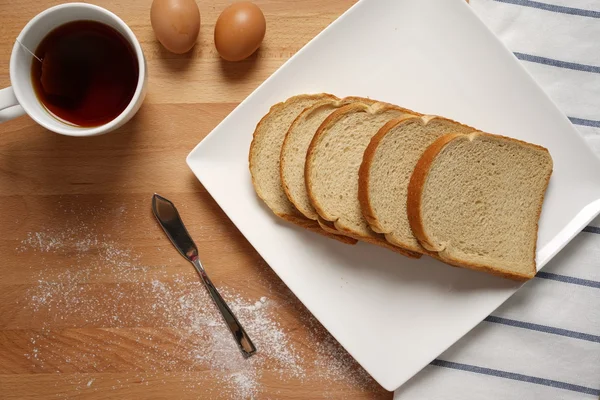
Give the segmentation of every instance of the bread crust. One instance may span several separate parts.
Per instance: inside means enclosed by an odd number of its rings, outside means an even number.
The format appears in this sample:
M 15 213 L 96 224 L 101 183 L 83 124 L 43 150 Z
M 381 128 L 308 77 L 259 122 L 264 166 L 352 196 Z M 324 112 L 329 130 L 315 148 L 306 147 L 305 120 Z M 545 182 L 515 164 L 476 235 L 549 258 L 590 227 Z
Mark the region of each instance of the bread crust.
M 265 199 L 265 197 L 257 184 L 253 172 L 254 166 L 253 159 L 253 155 L 258 142 L 261 138 L 261 129 L 267 119 L 275 112 L 284 107 L 290 102 L 294 102 L 303 99 L 320 99 L 333 98 L 337 99 L 337 97 L 331 94 L 325 93 L 320 93 L 318 94 L 304 94 L 291 97 L 282 102 L 276 104 L 272 106 L 267 114 L 265 114 L 257 124 L 253 133 L 253 139 L 250 146 L 249 155 L 249 167 L 253 186 L 259 198 L 269 206 Z M 285 214 L 281 214 L 272 209 L 272 211 L 277 215 L 283 218 Z M 290 217 L 297 217 L 301 218 L 301 214 L 297 211 L 297 215 L 290 215 Z
M 399 253 L 410 258 L 420 258 L 421 254 L 416 253 L 408 251 L 404 249 L 390 244 L 386 242 L 375 239 L 361 237 L 357 236 L 350 232 L 345 230 L 341 231 L 337 230 L 333 222 L 325 220 L 318 216 L 318 222 L 320 226 L 324 231 L 340 235 L 347 235 L 346 237 L 350 239 L 351 238 L 354 240 L 362 241 L 386 248 L 397 253 Z
M 422 195 L 425 183 L 430 169 L 438 154 L 442 151 L 445 146 L 456 138 L 466 136 L 458 133 L 452 133 L 443 136 L 432 143 L 425 151 L 417 163 L 409 181 L 407 197 L 407 213 L 409 223 L 414 235 L 426 251 L 432 253 L 436 253 L 444 249 L 437 248 L 431 239 L 425 234 L 421 212 Z
M 256 193 L 261 200 L 268 206 L 264 196 L 256 182 L 253 172 L 253 156 L 258 140 L 260 140 L 261 127 L 272 113 L 277 111 L 290 102 L 296 101 L 309 98 L 320 99 L 339 99 L 335 96 L 327 93 L 321 93 L 319 94 L 307 94 L 290 97 L 286 101 L 278 103 L 272 106 L 267 114 L 264 115 L 258 123 L 253 133 L 253 139 L 250 146 L 249 155 L 249 166 L 252 183 Z M 356 244 L 356 240 L 348 237 L 334 234 L 327 232 L 320 228 L 319 224 L 307 218 L 296 210 L 295 214 L 280 213 L 271 209 L 275 215 L 287 221 L 312 231 L 348 244 Z
M 370 108 L 370 106 L 362 103 L 351 103 L 335 111 L 327 117 L 319 127 L 312 140 L 307 152 L 305 170 L 305 182 L 309 198 L 313 206 L 319 215 L 324 219 L 335 223 L 337 219 L 337 216 L 327 215 L 327 214 L 318 201 L 313 191 L 312 184 L 310 177 L 312 173 L 312 162 L 316 148 L 324 136 L 326 131 L 338 121 L 348 114 L 355 112 L 367 112 Z M 393 105 L 382 104 L 381 110 L 392 109 L 396 109 Z
M 377 238 L 375 233 L 374 237 L 367 237 L 359 235 L 352 231 L 337 223 L 339 217 L 328 215 L 319 203 L 312 189 L 312 182 L 310 178 L 312 170 L 311 160 L 314 155 L 316 147 L 323 138 L 327 130 L 343 117 L 352 112 L 367 112 L 371 110 L 371 105 L 362 104 L 357 102 L 349 104 L 336 110 L 326 118 L 317 130 L 312 140 L 307 153 L 307 160 L 305 168 L 305 183 L 310 201 L 322 220 L 330 222 L 325 225 L 330 226 L 331 222 L 336 229 L 345 235 L 389 249 L 412 258 L 420 258 L 421 255 L 390 244 L 382 238 Z M 419 114 L 392 104 L 377 102 L 380 106 L 376 112 L 384 112 L 388 110 L 398 110 L 408 114 Z M 321 227 L 326 223 L 322 222 Z
M 356 239 L 343 235 L 336 231 L 331 232 L 331 231 L 322 228 L 317 221 L 301 218 L 287 216 L 281 217 L 281 218 L 289 222 L 311 231 L 319 234 L 326 237 L 334 239 L 343 243 L 354 245 L 358 242 Z
M 288 199 L 300 213 L 309 219 L 317 221 L 318 225 L 326 232 L 336 235 L 345 235 L 337 230 L 333 224 L 319 218 L 318 214 L 315 216 L 305 210 L 297 203 L 291 194 L 284 175 L 285 163 L 284 151 L 292 130 L 302 119 L 307 117 L 307 114 L 317 111 L 321 107 L 333 105 L 339 108 L 351 103 L 356 102 L 369 105 L 373 104 L 377 101 L 361 97 L 351 96 L 340 99 L 334 96 L 334 98 L 329 98 L 306 108 L 296 117 L 285 136 L 280 155 L 280 177 L 284 191 Z M 348 241 L 353 244 L 356 243 L 356 239 L 351 239 L 348 235 Z
M 398 125 L 406 121 L 421 119 L 419 116 L 407 116 L 388 121 L 371 140 L 365 151 L 362 162 L 359 168 L 359 188 L 358 195 L 359 201 L 363 215 L 371 227 L 374 231 L 383 234 L 389 233 L 380 225 L 369 198 L 370 176 L 370 171 L 378 147 L 387 134 Z
M 520 140 L 499 135 L 495 135 L 477 131 L 470 134 L 452 133 L 442 136 L 430 145 L 420 158 L 411 177 L 408 189 L 407 208 L 409 223 L 416 238 L 426 250 L 426 254 L 452 266 L 487 272 L 491 274 L 518 281 L 523 281 L 533 278 L 537 271 L 535 258 L 537 247 L 537 238 L 539 226 L 539 220 L 546 191 L 542 195 L 538 204 L 535 230 L 536 240 L 534 241 L 533 262 L 534 269 L 528 274 L 521 274 L 517 272 L 509 272 L 481 264 L 462 260 L 457 260 L 449 256 L 445 256 L 441 253 L 444 249 L 437 247 L 425 232 L 422 216 L 422 194 L 430 170 L 436 158 L 446 145 L 458 138 L 463 137 L 488 136 L 500 138 L 511 141 L 549 153 L 547 149 L 541 146 L 525 142 Z M 553 170 L 552 165 L 546 179 L 546 189 Z M 549 157 L 551 163 L 553 158 Z
M 307 218 L 312 220 L 316 220 L 317 216 L 311 213 L 306 210 L 302 210 L 302 206 L 297 202 L 290 192 L 284 172 L 286 164 L 285 155 L 285 151 L 290 140 L 290 134 L 297 125 L 310 114 L 318 110 L 323 107 L 340 105 L 340 108 L 344 103 L 348 104 L 345 99 L 340 99 L 336 97 L 335 99 L 327 99 L 306 108 L 297 116 L 290 126 L 285 136 L 280 155 L 280 177 L 284 191 L 290 202 L 295 206 L 297 210 Z
M 372 138 L 364 153 L 362 162 L 359 169 L 359 191 L 358 193 L 359 201 L 363 215 L 369 224 L 373 231 L 383 234 L 388 242 L 395 246 L 403 248 L 406 250 L 424 254 L 428 251 L 421 246 L 416 247 L 405 243 L 398 243 L 391 239 L 389 235 L 390 231 L 385 229 L 381 224 L 372 205 L 370 198 L 370 175 L 372 164 L 380 144 L 389 133 L 400 124 L 411 122 L 417 120 L 423 127 L 431 121 L 435 119 L 448 121 L 472 130 L 476 132 L 476 129 L 447 118 L 435 115 L 423 115 L 419 116 L 413 115 L 409 115 L 388 121 Z

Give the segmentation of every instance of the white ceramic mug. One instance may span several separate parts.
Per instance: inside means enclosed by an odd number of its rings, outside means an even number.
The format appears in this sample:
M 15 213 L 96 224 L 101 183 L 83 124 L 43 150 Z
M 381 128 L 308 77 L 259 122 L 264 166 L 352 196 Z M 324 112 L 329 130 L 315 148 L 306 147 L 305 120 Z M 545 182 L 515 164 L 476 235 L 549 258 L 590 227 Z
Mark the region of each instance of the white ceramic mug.
M 139 68 L 139 75 L 136 89 L 130 102 L 123 112 L 110 122 L 94 127 L 78 127 L 61 121 L 52 115 L 37 98 L 31 80 L 31 64 L 34 58 L 17 42 L 13 45 L 10 62 L 10 78 L 12 86 L 0 90 L 0 123 L 26 113 L 39 124 L 47 129 L 63 135 L 76 136 L 93 136 L 109 132 L 123 125 L 132 118 L 139 109 L 145 97 L 147 84 L 147 70 L 145 60 L 141 46 L 131 29 L 117 16 L 108 10 L 94 5 L 82 3 L 67 3 L 50 8 L 42 12 L 29 21 L 18 36 L 18 40 L 29 49 L 34 51 L 45 36 L 55 28 L 69 22 L 81 20 L 91 20 L 103 23 L 117 30 L 130 43 L 136 54 Z

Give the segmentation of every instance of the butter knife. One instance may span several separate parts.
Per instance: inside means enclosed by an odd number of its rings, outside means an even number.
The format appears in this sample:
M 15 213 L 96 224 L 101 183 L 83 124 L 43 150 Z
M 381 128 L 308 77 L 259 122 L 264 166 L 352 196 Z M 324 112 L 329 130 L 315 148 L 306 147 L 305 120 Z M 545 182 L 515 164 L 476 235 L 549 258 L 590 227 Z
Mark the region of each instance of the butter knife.
M 199 258 L 197 248 L 185 227 L 176 208 L 172 202 L 158 194 L 154 194 L 152 200 L 152 209 L 154 214 L 165 233 L 179 253 L 193 265 L 200 276 L 206 288 L 223 317 L 225 322 L 229 328 L 244 358 L 247 358 L 255 354 L 256 349 L 246 332 L 209 278 Z

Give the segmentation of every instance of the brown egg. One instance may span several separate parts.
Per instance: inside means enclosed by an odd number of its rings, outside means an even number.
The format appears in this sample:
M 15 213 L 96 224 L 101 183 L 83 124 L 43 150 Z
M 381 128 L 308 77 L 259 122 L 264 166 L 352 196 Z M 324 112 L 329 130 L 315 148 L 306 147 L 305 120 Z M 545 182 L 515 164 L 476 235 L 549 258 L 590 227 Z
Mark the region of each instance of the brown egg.
M 197 39 L 200 27 L 200 13 L 197 4 L 192 0 L 154 0 L 151 7 L 151 24 L 157 38 L 162 45 L 168 50 L 174 53 L 181 54 L 190 50 L 194 45 Z
M 230 61 L 240 61 L 252 55 L 260 46 L 265 35 L 266 29 L 266 22 L 263 14 L 259 7 L 250 2 L 241 2 L 232 4 L 223 10 L 215 25 L 214 38 L 216 48 L 223 59 Z

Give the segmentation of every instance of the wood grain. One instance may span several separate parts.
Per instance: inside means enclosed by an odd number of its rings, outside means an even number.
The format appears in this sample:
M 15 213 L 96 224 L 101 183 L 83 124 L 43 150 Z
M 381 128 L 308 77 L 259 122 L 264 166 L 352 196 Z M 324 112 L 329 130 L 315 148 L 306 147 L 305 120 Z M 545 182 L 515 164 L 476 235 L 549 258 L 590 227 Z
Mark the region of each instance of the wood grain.
M 334 398 L 389 399 L 393 396 L 374 383 L 306 311 L 227 218 L 184 164 L 187 153 L 252 91 L 294 53 L 353 4 L 355 0 L 257 0 L 267 19 L 267 35 L 260 51 L 248 60 L 236 64 L 222 61 L 214 49 L 212 33 L 217 16 L 229 0 L 199 1 L 202 23 L 199 42 L 190 53 L 182 56 L 167 53 L 154 38 L 149 21 L 150 0 L 99 0 L 95 3 L 115 12 L 129 24 L 141 42 L 148 61 L 149 89 L 145 104 L 133 120 L 118 131 L 100 137 L 74 138 L 56 135 L 36 125 L 28 116 L 2 124 L 0 128 L 0 335 L 0 397 L 6 399 L 88 398 L 191 399 L 236 398 L 222 384 L 230 371 L 190 362 L 189 357 L 177 357 L 201 345 L 200 338 L 185 338 L 180 331 L 185 323 L 152 310 L 156 300 L 147 285 L 164 284 L 176 290 L 201 289 L 193 269 L 172 249 L 150 214 L 150 196 L 155 191 L 177 202 L 216 285 L 251 301 L 268 297 L 271 316 L 303 359 L 305 374 L 296 378 L 271 360 L 258 364 L 259 388 L 255 398 L 300 399 Z M 30 18 L 59 1 L 40 0 L 0 1 L 0 87 L 9 86 L 9 56 L 16 36 Z M 343 372 L 343 377 L 327 375 L 329 369 Z M 325 357 L 319 346 L 328 342 Z M 55 297 L 39 299 L 50 291 Z M 205 313 L 212 305 L 207 300 Z M 58 237 L 64 242 L 51 242 Z

